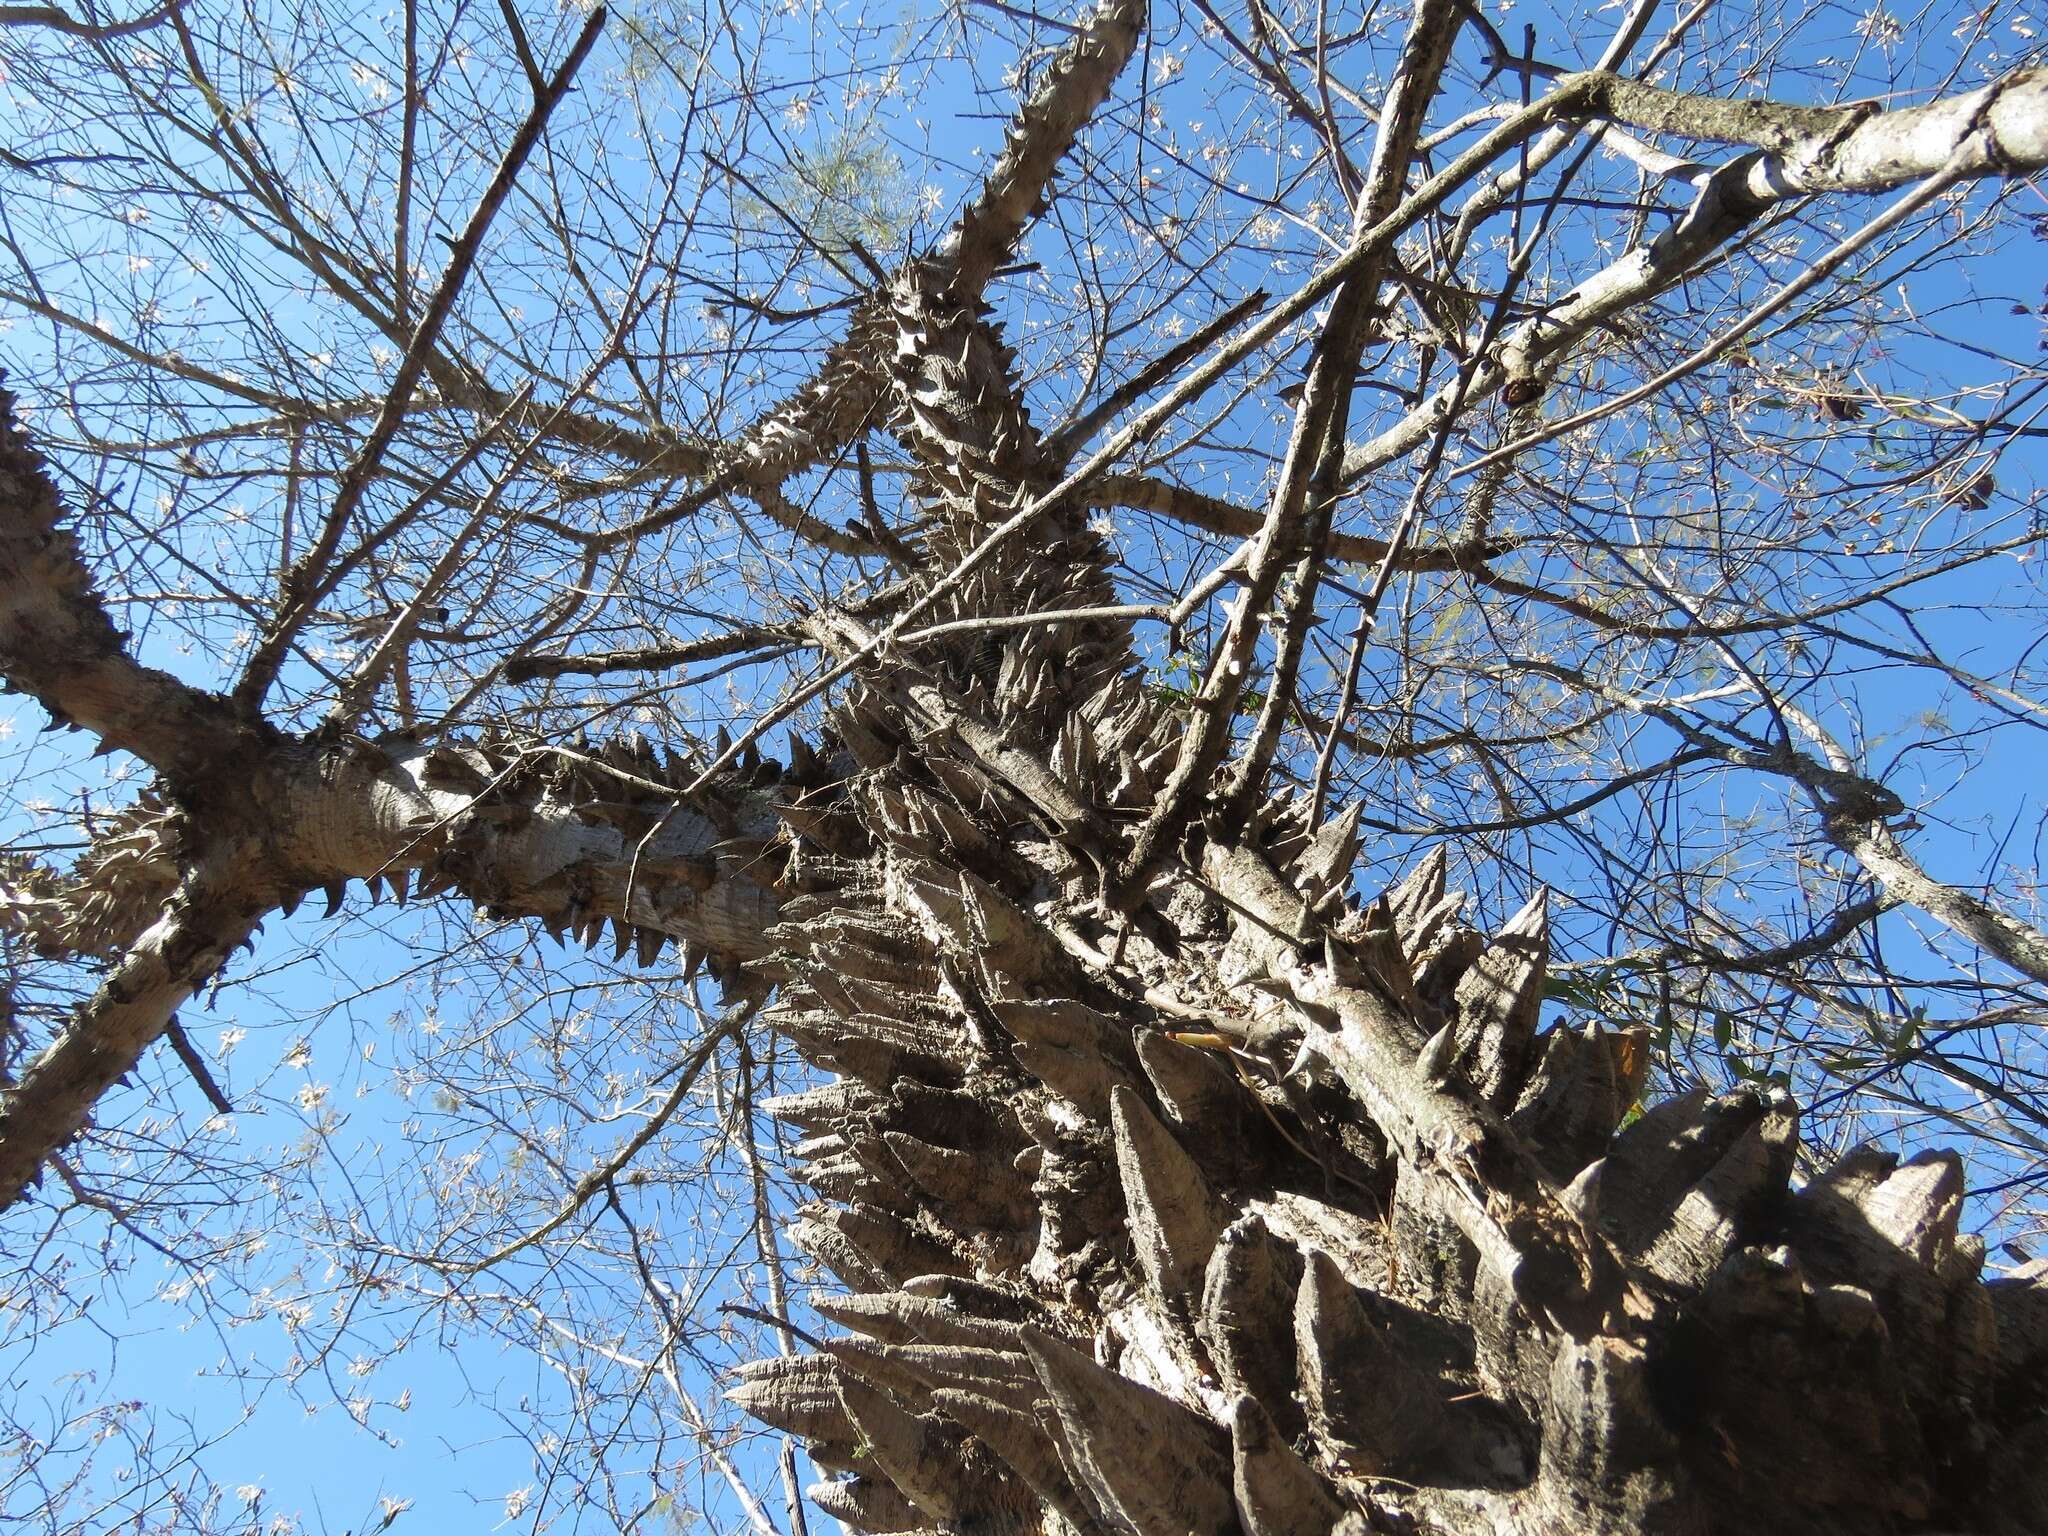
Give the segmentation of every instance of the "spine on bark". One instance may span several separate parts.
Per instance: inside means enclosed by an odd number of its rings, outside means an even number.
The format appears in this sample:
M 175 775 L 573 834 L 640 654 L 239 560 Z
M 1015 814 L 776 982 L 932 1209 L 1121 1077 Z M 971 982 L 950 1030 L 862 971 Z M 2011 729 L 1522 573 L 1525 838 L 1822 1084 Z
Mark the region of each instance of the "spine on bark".
M 1959 1232 L 1961 1171 L 1952 1157 L 1854 1154 L 1795 1189 L 1796 1110 L 1765 1091 L 1674 1098 L 1637 1114 L 1647 1051 L 1636 1034 L 1540 1026 L 1549 919 L 1541 893 L 1490 938 L 1463 923 L 1440 850 L 1369 904 L 1352 895 L 1360 819 L 1355 807 L 1318 825 L 1287 796 L 1195 823 L 1136 901 L 1104 895 L 1132 822 L 1158 813 L 1191 720 L 1133 675 L 1127 629 L 1101 619 L 996 628 L 902 655 L 846 623 L 817 625 L 820 643 L 863 662 L 834 716 L 839 784 L 812 790 L 804 825 L 831 828 L 820 877 L 785 885 L 778 923 L 750 973 L 778 991 L 766 1018 L 835 1082 L 773 1102 L 814 1192 L 793 1237 L 845 1290 L 817 1303 L 847 1336 L 747 1369 L 732 1396 L 758 1419 L 802 1438 L 829 1478 L 812 1495 L 859 1530 L 1281 1536 L 1328 1531 L 1584 1533 L 2036 1531 L 2048 1502 L 2048 1419 L 2037 1379 L 2048 1364 L 2048 1287 L 2039 1275 L 1985 1285 L 1981 1245 Z M 1109 563 L 1080 511 L 1048 494 L 1057 457 L 1043 450 L 979 293 L 984 268 L 945 250 L 896 274 L 873 302 L 894 332 L 882 416 L 914 464 L 947 621 L 1113 603 Z M 1032 114 L 1128 53 L 1130 18 L 1107 4 L 1022 114 L 998 187 L 961 227 L 1018 229 L 1058 155 Z
M 964 856 L 905 805 L 945 805 L 955 825 L 980 824 L 975 809 L 890 749 L 854 792 L 877 846 L 863 880 L 798 901 L 778 933 L 776 1022 L 839 1083 L 776 1101 L 818 1194 L 794 1237 L 849 1293 L 818 1306 L 851 1332 L 818 1355 L 751 1367 L 733 1395 L 754 1416 L 803 1438 L 835 1480 L 812 1491 L 820 1505 L 858 1529 L 1289 1533 L 1338 1529 L 1546 1532 L 2036 1530 L 2048 1498 L 2037 1460 L 2048 1292 L 2039 1278 L 1982 1283 L 1980 1246 L 1959 1232 L 1961 1171 L 1952 1157 L 1854 1153 L 1795 1190 L 1796 1111 L 1784 1096 L 1758 1090 L 1666 1100 L 1617 1128 L 1640 1086 L 1641 1043 L 1629 1035 L 1536 1028 L 1546 943 L 1540 899 L 1487 942 L 1454 920 L 1439 857 L 1369 907 L 1343 906 L 1325 956 L 1364 990 L 1399 1003 L 1452 1095 L 1498 1109 L 1497 1126 L 1538 1160 L 1610 1273 L 1603 1301 L 1563 1324 L 1545 1310 L 1552 1275 L 1502 1266 L 1461 1224 L 1460 1199 L 1509 1208 L 1480 1160 L 1405 1155 L 1339 1066 L 1351 1023 L 1228 974 L 1242 932 L 1202 933 L 1206 891 L 1154 908 L 1182 913 L 1177 949 L 1136 937 L 1117 976 L 1028 851 Z M 1300 873 L 1312 896 L 1326 860 Z

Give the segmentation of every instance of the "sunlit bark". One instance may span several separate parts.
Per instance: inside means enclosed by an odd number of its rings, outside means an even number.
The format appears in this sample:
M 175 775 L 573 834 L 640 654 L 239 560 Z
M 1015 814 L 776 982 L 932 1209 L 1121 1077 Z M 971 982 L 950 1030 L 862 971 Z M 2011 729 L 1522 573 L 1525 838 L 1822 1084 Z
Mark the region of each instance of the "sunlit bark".
M 1644 1032 L 1541 1028 L 1551 917 L 1544 892 L 1491 936 L 1463 924 L 1439 854 L 1370 902 L 1353 891 L 1361 817 L 1275 787 L 1271 770 L 1324 565 L 1332 554 L 1462 571 L 1502 551 L 1482 539 L 1420 547 L 1330 534 L 1342 482 L 1425 446 L 1468 394 L 1539 379 L 1599 327 L 1669 290 L 1787 197 L 2026 173 L 2048 163 L 2048 98 L 2038 71 L 1912 110 L 1815 112 L 1695 100 L 1597 73 L 1564 77 L 1497 147 L 1509 151 L 1554 117 L 1759 146 L 1706 178 L 1684 218 L 1468 358 L 1462 374 L 1373 444 L 1345 446 L 1351 388 L 1405 225 L 1412 157 L 1463 11 L 1419 0 L 1342 258 L 1273 313 L 1331 305 L 1269 506 L 1252 513 L 1133 474 L 1074 484 L 1075 441 L 1040 436 L 984 295 L 1138 45 L 1142 0 L 1106 0 L 1048 67 L 951 236 L 875 279 L 805 388 L 718 450 L 646 439 L 625 456 L 699 481 L 677 504 L 589 540 L 639 538 L 732 491 L 803 536 L 816 520 L 780 489 L 875 429 L 893 437 L 920 522 L 915 545 L 871 525 L 818 535 L 827 550 L 890 555 L 907 573 L 896 607 L 822 607 L 732 643 L 809 647 L 834 670 L 829 735 L 763 762 L 757 721 L 715 762 L 621 738 L 594 745 L 471 733 L 285 733 L 257 712 L 344 532 L 308 546 L 236 700 L 202 692 L 134 661 L 93 589 L 47 472 L 0 396 L 0 667 L 50 713 L 159 770 L 158 794 L 67 875 L 24 870 L 7 922 L 43 952 L 107 965 L 98 987 L 0 1099 L 0 1203 L 15 1203 L 265 914 L 356 880 L 410 899 L 450 896 L 648 961 L 673 941 L 834 1080 L 767 1106 L 795 1129 L 812 1204 L 793 1235 L 846 1289 L 819 1307 L 846 1335 L 754 1368 L 733 1395 L 832 1474 L 815 1501 L 857 1529 L 1274 1535 L 1323 1530 L 1573 1533 L 2032 1531 L 2048 1501 L 2041 1276 L 1985 1284 L 1954 1157 L 1852 1153 L 1794 1189 L 1799 1111 L 1764 1088 L 1642 1105 Z M 1236 611 L 1190 697 L 1145 684 L 1095 506 L 1140 505 L 1245 538 Z M 1828 835 L 1911 902 L 2038 978 L 2039 934 L 1919 873 L 1874 801 L 1843 809 L 1846 766 L 1747 756 L 1816 790 Z M 523 678 L 651 663 L 625 654 L 523 661 Z M 1279 681 L 1241 732 L 1256 661 L 1270 644 Z M 524 407 L 449 375 L 448 389 L 526 421 Z

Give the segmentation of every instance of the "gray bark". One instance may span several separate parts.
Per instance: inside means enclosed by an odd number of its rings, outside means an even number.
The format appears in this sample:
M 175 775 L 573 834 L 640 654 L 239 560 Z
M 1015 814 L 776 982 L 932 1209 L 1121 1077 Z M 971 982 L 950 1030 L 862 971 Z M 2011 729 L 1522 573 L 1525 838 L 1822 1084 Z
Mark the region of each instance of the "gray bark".
M 825 1510 L 869 1531 L 1687 1533 L 1740 1525 L 1756 1532 L 2033 1531 L 2048 1503 L 2042 1390 L 2048 1294 L 2040 1275 L 1986 1286 L 1952 1158 L 1855 1154 L 1794 1190 L 1795 1107 L 1765 1092 L 1671 1100 L 1621 1126 L 1642 1085 L 1639 1037 L 1538 1028 L 1548 929 L 1542 895 L 1491 938 L 1461 924 L 1438 858 L 1369 904 L 1350 893 L 1357 815 L 1315 825 L 1289 797 L 1203 798 L 1229 733 L 1141 687 L 1085 489 L 1058 485 L 1069 447 L 1040 441 L 980 294 L 1135 47 L 1143 5 L 1109 0 L 1045 73 L 986 188 L 947 243 L 877 285 L 811 386 L 704 471 L 709 486 L 762 491 L 845 444 L 876 411 L 916 467 L 910 489 L 928 515 L 926 624 L 1075 609 L 1090 615 L 900 649 L 851 614 L 819 614 L 803 629 L 850 670 L 829 741 L 780 768 L 743 757 L 715 776 L 648 748 L 288 736 L 127 659 L 60 524 L 54 491 L 8 413 L 0 423 L 0 661 L 11 684 L 160 769 L 162 802 L 65 881 L 37 876 L 8 920 L 50 948 L 109 956 L 107 981 L 0 1102 L 0 1200 L 13 1200 L 265 911 L 351 879 L 467 900 L 645 956 L 671 938 L 736 989 L 775 994 L 765 1018 L 836 1083 L 776 1101 L 818 1196 L 791 1234 L 849 1293 L 820 1309 L 849 1332 L 816 1354 L 762 1361 L 733 1392 L 749 1412 L 809 1443 Z M 1605 317 L 1665 289 L 1784 195 L 1873 189 L 1925 174 L 2010 174 L 2048 161 L 2037 75 L 1950 103 L 1842 123 L 1752 113 L 1764 155 L 1710 180 L 1692 217 L 1505 343 L 1481 383 L 1537 367 Z M 1557 112 L 1667 127 L 1673 104 L 1588 75 L 1560 81 Z M 1300 525 L 1312 477 L 1291 473 L 1251 563 L 1263 582 L 1320 553 Z M 1304 398 L 1299 457 L 1326 491 L 1342 456 L 1341 380 Z M 1340 274 L 1362 327 L 1393 230 L 1369 220 Z M 1444 58 L 1448 9 L 1424 1 L 1415 33 L 1424 76 Z M 1399 146 L 1375 172 L 1375 214 L 1398 195 Z

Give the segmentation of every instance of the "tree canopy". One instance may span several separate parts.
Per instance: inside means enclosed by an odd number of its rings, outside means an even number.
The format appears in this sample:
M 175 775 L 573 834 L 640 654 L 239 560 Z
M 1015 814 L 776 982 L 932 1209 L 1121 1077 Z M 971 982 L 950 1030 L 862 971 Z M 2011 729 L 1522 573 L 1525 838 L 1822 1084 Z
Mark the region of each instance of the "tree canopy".
M 978 0 L 932 8 L 402 5 L 347 15 L 286 0 L 150 8 L 0 7 L 0 671 L 9 689 L 0 1033 L 0 1351 L 36 1379 L 171 1315 L 219 1332 L 229 1390 L 184 1422 L 122 1371 L 13 1396 L 0 1513 L 51 1528 L 364 1529 L 459 1488 L 531 1528 L 795 1525 L 794 1453 L 740 1432 L 726 1373 L 826 1331 L 799 1280 L 864 1291 L 838 1208 L 860 1212 L 879 1177 L 838 1122 L 858 1081 L 949 1128 L 891 1153 L 991 1238 L 930 1250 L 931 1273 L 1020 1276 L 1081 1314 L 1116 1310 L 1087 1223 L 1128 1218 L 1061 1158 L 1143 1184 L 1182 1101 L 1302 1166 L 1260 1190 L 1323 1184 L 1333 1208 L 1392 1207 L 1395 1169 L 1443 1165 L 1429 1210 L 1570 1354 L 1676 1273 L 1564 1197 L 1613 1132 L 1700 1091 L 1801 1119 L 1768 1142 L 1793 1183 L 1943 1146 L 1942 1242 L 2025 1276 L 2048 1233 L 2048 942 L 2042 915 L 2043 596 L 2048 81 L 2025 13 L 1634 1 L 1610 8 L 1106 1 L 1084 15 Z M 448 1382 L 502 1348 L 548 1382 L 488 1405 L 523 1474 L 381 1490 L 344 1512 L 237 1486 L 235 1405 L 306 1401 L 383 1444 L 410 1438 L 408 1370 Z M 1040 1485 L 990 1426 L 955 1417 L 1063 1520 L 1115 1519 L 1072 1445 Z M 992 1053 L 1048 1104 L 1002 1120 L 998 1079 L 942 1069 L 932 1030 Z M 1365 977 L 1405 1018 L 1401 1060 L 1342 1051 Z M 1202 1271 L 1129 1197 L 1134 1260 L 1173 1313 L 1172 1267 Z M 871 1466 L 833 1513 L 935 1524 L 939 1490 L 875 1493 Z M 1567 1050 L 1600 1062 L 1603 1124 L 1559 1121 Z M 1479 1384 L 1540 1426 L 1528 1381 L 1480 1347 Z M 837 1443 L 753 1379 L 747 1407 L 814 1445 Z M 1061 1409 L 1071 1343 L 1033 1333 L 1030 1359 Z M 1950 1508 L 1925 1489 L 1863 1511 L 1879 1530 Z

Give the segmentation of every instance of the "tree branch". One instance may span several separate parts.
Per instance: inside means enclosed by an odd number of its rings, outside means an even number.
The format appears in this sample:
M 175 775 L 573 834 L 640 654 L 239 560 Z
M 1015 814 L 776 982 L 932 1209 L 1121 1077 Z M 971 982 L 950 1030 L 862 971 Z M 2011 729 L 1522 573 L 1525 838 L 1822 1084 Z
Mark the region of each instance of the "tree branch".
M 160 24 L 180 8 L 185 0 L 168 0 L 164 4 L 126 22 L 104 23 L 78 20 L 56 6 L 20 5 L 0 6 L 0 27 L 40 27 L 88 40 L 108 41 L 136 34 Z
M 473 267 L 489 227 L 603 29 L 607 13 L 601 5 L 590 14 L 564 62 L 533 107 L 501 157 L 496 171 L 451 249 L 447 265 L 398 366 L 380 413 L 341 481 L 319 535 L 283 579 L 275 613 L 257 643 L 232 696 L 241 707 L 254 711 L 275 679 L 294 638 L 330 585 L 329 567 L 355 509 L 368 489 L 378 463 L 399 429 L 419 381 L 427 369 L 437 337 Z
M 1839 138 L 1822 135 L 1779 151 L 1758 151 L 1736 158 L 1708 177 L 1685 215 L 1647 245 L 1636 248 L 1579 284 L 1564 302 L 1509 332 L 1473 384 L 1475 396 L 1513 380 L 1537 381 L 1541 372 L 1597 327 L 1662 293 L 1725 248 L 1732 239 L 1789 198 L 1825 191 L 1881 192 L 1938 174 L 1956 180 L 1996 176 L 2023 176 L 2048 166 L 2048 70 L 2025 70 L 1965 95 L 1911 109 L 1870 113 Z M 1347 452 L 1344 474 L 1349 484 L 1425 443 L 1451 396 L 1447 385 L 1378 437 Z M 1594 113 L 1622 80 L 1611 73 L 1592 72 L 1567 77 Z
M 81 1004 L 58 1037 L 26 1067 L 19 1080 L 0 1094 L 0 1211 L 11 1205 L 36 1180 L 44 1161 L 84 1126 L 96 1101 L 135 1066 L 143 1051 L 165 1030 L 177 1009 L 218 969 L 232 949 L 250 937 L 273 896 L 268 889 L 251 890 L 247 872 L 254 849 L 222 844 L 187 875 L 161 917 L 142 934 L 89 1000 Z
M 1147 0 L 1101 0 L 1095 12 L 1052 61 L 1034 94 L 1022 105 L 1006 137 L 1005 149 L 985 178 L 979 196 L 963 212 L 935 256 L 953 268 L 955 294 L 967 300 L 979 295 L 997 268 L 1012 258 L 1025 227 L 1041 208 L 1055 168 L 1102 103 L 1130 57 L 1147 17 Z
M 1213 533 L 1241 538 L 1255 537 L 1263 522 L 1260 514 L 1237 503 L 1143 474 L 1114 472 L 1091 481 L 1082 493 L 1085 504 L 1092 507 L 1124 507 L 1157 515 Z M 1491 560 L 1521 548 L 1526 541 L 1517 535 L 1468 544 L 1407 546 L 1395 556 L 1395 568 L 1402 572 L 1471 572 Z M 1366 534 L 1332 531 L 1325 543 L 1325 555 L 1328 560 L 1375 566 L 1389 557 L 1389 542 Z
M 94 733 L 108 747 L 132 753 L 177 782 L 195 779 L 247 737 L 247 727 L 223 700 L 134 661 L 95 590 L 45 464 L 15 419 L 16 396 L 0 387 L 0 674 L 11 687 L 31 694 L 59 725 L 75 724 Z

